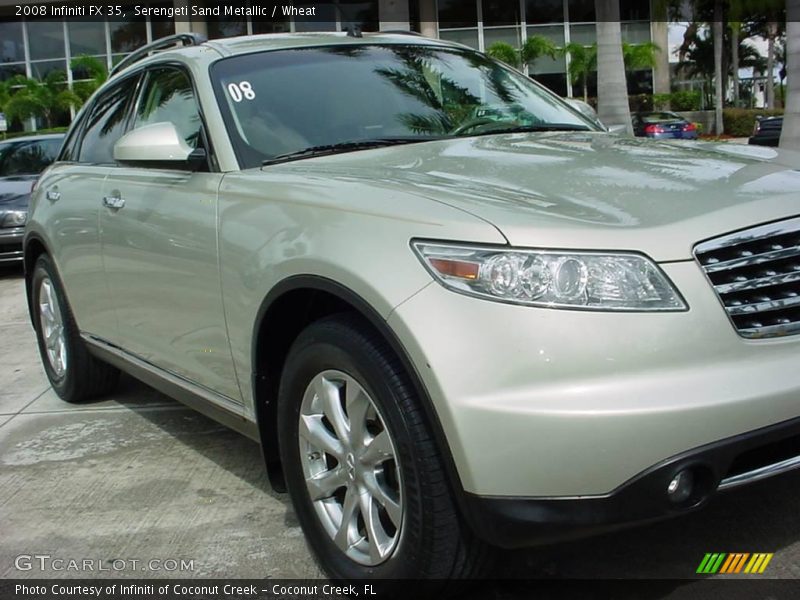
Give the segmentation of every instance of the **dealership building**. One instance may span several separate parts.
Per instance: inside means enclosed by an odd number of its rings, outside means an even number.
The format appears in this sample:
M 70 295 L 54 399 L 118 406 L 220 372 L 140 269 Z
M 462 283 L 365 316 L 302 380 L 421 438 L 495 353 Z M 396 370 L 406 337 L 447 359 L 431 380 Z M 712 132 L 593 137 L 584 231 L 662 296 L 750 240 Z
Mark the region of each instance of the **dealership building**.
M 81 55 L 95 56 L 111 66 L 139 47 L 154 39 L 177 32 L 195 31 L 213 38 L 276 32 L 342 31 L 354 25 L 365 31 L 388 30 L 414 30 L 428 36 L 455 41 L 483 51 L 499 40 L 519 47 L 529 36 L 544 36 L 559 46 L 572 42 L 590 45 L 595 42 L 594 0 L 331 0 L 286 2 L 298 9 L 313 8 L 314 16 L 302 15 L 310 11 L 296 11 L 296 16 L 264 15 L 265 6 L 272 7 L 272 3 L 246 2 L 217 2 L 197 0 L 171 0 L 155 2 L 135 2 L 115 0 L 124 14 L 89 16 L 89 2 L 59 2 L 51 3 L 0 0 L 0 82 L 18 74 L 41 79 L 54 70 L 66 71 L 70 81 L 79 76 L 67 68 L 72 58 Z M 623 41 L 634 43 L 655 42 L 663 51 L 658 53 L 656 68 L 631 74 L 632 93 L 669 92 L 669 71 L 667 23 L 651 19 L 651 6 L 658 0 L 621 0 L 621 24 Z M 580 95 L 580 90 L 574 90 L 568 76 L 568 56 L 542 57 L 529 67 L 530 75 L 563 96 Z M 83 10 L 83 16 L 55 16 L 70 9 Z

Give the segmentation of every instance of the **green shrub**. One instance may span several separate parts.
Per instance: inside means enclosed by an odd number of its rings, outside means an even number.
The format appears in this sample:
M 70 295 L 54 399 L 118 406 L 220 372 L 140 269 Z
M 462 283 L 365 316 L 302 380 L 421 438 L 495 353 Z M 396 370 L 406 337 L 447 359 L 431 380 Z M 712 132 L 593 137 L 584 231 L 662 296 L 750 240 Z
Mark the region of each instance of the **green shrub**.
M 781 109 L 753 109 L 729 108 L 723 110 L 723 121 L 725 134 L 737 137 L 749 137 L 752 133 L 757 116 L 767 116 L 782 115 L 784 111 Z
M 24 131 L 8 132 L 4 134 L 0 133 L 0 141 L 3 139 L 10 139 L 20 137 L 32 136 L 48 134 L 65 133 L 68 129 L 68 127 L 53 127 L 55 128 L 40 129 L 36 131 Z
M 629 95 L 629 104 L 631 112 L 638 112 L 653 111 L 653 96 L 648 94 Z
M 670 98 L 671 110 L 676 111 L 695 111 L 701 109 L 701 95 L 700 91 L 680 91 L 670 94 Z
M 654 94 L 652 98 L 654 110 L 669 110 L 671 105 L 670 105 L 672 94 L 666 93 L 662 93 L 660 94 Z

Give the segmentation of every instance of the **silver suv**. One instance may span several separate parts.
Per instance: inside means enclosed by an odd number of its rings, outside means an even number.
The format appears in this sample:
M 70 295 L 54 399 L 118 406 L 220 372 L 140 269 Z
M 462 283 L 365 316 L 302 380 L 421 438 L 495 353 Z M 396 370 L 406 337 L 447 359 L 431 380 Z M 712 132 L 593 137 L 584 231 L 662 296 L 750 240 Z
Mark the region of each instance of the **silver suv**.
M 674 145 L 614 136 L 517 71 L 459 45 L 407 35 L 355 33 L 258 36 L 209 42 L 188 34 L 160 41 L 129 57 L 77 116 L 58 161 L 38 180 L 25 239 L 28 299 L 44 365 L 55 391 L 69 403 L 110 392 L 121 369 L 261 442 L 273 486 L 288 489 L 312 551 L 334 577 L 457 577 L 482 573 L 495 546 L 512 548 L 685 513 L 703 505 L 717 493 L 800 465 L 800 172 L 737 145 Z

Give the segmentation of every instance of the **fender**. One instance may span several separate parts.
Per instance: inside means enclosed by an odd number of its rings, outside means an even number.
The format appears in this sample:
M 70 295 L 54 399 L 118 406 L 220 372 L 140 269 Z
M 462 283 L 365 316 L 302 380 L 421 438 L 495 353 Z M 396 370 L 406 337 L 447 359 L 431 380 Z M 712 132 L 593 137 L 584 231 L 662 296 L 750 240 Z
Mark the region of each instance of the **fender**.
M 402 343 L 383 317 L 366 301 L 352 290 L 333 280 L 315 275 L 298 275 L 286 278 L 273 287 L 263 301 L 258 311 L 252 338 L 252 350 L 254 405 L 261 438 L 262 449 L 270 481 L 275 489 L 285 491 L 278 449 L 276 423 L 269 416 L 275 414 L 276 407 L 271 405 L 277 399 L 269 394 L 266 374 L 259 371 L 258 358 L 258 337 L 266 315 L 274 302 L 289 292 L 300 289 L 320 291 L 331 295 L 355 309 L 378 331 L 398 357 L 409 376 L 425 413 L 444 461 L 446 474 L 459 506 L 464 514 L 464 491 L 445 434 L 430 396 L 417 370 Z

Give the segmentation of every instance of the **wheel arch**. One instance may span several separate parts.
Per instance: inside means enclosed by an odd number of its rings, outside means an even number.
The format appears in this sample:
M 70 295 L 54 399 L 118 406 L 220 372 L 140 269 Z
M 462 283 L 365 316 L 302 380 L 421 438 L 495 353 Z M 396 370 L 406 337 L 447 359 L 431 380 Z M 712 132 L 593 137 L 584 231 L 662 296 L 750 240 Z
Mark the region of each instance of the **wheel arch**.
M 449 445 L 434 405 L 421 378 L 401 341 L 382 316 L 363 298 L 342 284 L 322 276 L 302 275 L 287 278 L 274 287 L 265 298 L 258 312 L 253 332 L 252 353 L 252 379 L 254 407 L 260 434 L 263 454 L 271 484 L 278 490 L 285 490 L 277 438 L 277 398 L 281 372 L 290 346 L 299 333 L 309 324 L 321 318 L 340 312 L 355 312 L 387 342 L 400 361 L 410 378 L 443 456 L 449 483 L 460 507 L 462 503 L 463 489 Z
M 52 257 L 48 247 L 42 238 L 35 233 L 31 233 L 24 239 L 23 255 L 24 278 L 26 291 L 26 298 L 29 315 L 32 324 L 34 324 L 34 316 L 32 303 L 33 297 L 31 286 L 34 268 L 39 257 L 44 254 Z M 57 271 L 57 266 L 53 263 Z

